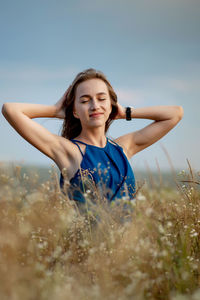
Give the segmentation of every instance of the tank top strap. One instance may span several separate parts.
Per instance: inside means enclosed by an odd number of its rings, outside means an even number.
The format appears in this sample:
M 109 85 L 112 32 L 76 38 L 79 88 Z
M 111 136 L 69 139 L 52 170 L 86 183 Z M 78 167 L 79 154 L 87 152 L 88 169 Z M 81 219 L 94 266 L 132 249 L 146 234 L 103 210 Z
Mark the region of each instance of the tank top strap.
M 75 139 L 71 139 L 71 141 L 73 141 L 78 142 L 82 144 L 87 145 L 86 143 Z
M 121 148 L 122 148 L 120 145 L 113 140 L 109 138 L 108 138 L 111 142 L 112 143 L 113 143 L 117 146 Z
M 71 143 L 72 141 L 79 149 L 82 155 L 83 158 L 84 155 L 80 147 L 77 143 L 78 142 L 79 142 L 86 145 L 85 143 L 77 140 L 71 139 Z

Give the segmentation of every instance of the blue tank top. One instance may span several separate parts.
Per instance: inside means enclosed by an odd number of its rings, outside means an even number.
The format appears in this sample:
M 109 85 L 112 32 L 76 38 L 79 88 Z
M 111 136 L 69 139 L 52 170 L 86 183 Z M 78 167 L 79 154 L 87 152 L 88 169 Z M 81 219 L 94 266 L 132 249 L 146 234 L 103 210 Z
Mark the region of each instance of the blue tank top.
M 75 174 L 73 178 L 70 179 L 70 186 L 68 190 L 69 199 L 85 203 L 84 193 L 88 190 L 92 191 L 97 188 L 100 193 L 109 201 L 113 201 L 116 199 L 120 199 L 124 196 L 127 196 L 129 200 L 135 199 L 135 177 L 130 164 L 124 152 L 122 147 L 107 137 L 107 142 L 105 147 L 99 147 L 92 145 L 73 139 L 70 141 L 78 146 L 83 158 L 81 162 L 80 167 Z M 85 154 L 83 154 L 77 142 L 86 145 Z M 62 188 L 64 183 L 64 179 L 61 172 L 60 179 L 60 187 Z

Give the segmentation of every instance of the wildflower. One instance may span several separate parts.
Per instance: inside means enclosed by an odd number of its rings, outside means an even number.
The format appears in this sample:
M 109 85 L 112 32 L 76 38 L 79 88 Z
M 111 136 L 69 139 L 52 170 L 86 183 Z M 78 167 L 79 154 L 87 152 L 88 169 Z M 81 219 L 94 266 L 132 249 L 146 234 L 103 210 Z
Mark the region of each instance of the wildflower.
M 27 176 L 25 172 L 23 175 L 23 178 L 26 180 L 30 179 L 29 178 L 28 174 Z
M 158 269 L 162 269 L 163 265 L 163 262 L 161 261 L 157 263 L 156 266 Z
M 99 247 L 99 248 L 101 251 L 106 249 L 105 247 L 105 243 L 103 242 L 102 242 Z
M 165 234 L 163 233 L 165 232 L 163 226 L 160 224 L 159 223 L 158 229 L 161 234 Z
M 136 245 L 134 249 L 137 254 L 138 251 L 139 253 L 141 249 L 139 245 Z
M 193 261 L 195 259 L 193 257 L 189 256 L 187 256 L 187 258 L 189 261 Z
M 197 234 L 199 233 L 195 232 L 191 234 L 190 237 L 195 237 L 199 235 Z
M 53 272 L 48 270 L 45 272 L 46 276 L 52 276 L 53 274 Z
M 44 271 L 45 270 L 45 266 L 42 264 L 38 262 L 37 262 L 35 266 L 35 269 L 38 271 Z
M 178 175 L 183 176 L 181 175 L 185 175 L 185 170 L 183 170 L 179 172 Z
M 167 222 L 167 226 L 168 228 L 172 227 L 173 223 L 172 225 L 172 222 L 168 221 L 170 222 Z
M 129 200 L 129 197 L 128 196 L 124 196 L 120 199 L 125 202 Z
M 198 268 L 197 264 L 196 263 L 192 263 L 191 266 L 193 270 L 197 270 Z
M 145 201 L 146 199 L 146 197 L 140 193 L 138 193 L 137 198 L 137 200 L 141 201 Z
M 169 254 L 168 253 L 166 250 L 162 250 L 160 254 L 160 256 L 165 257 Z
M 91 255 L 95 253 L 96 252 L 97 252 L 96 248 L 94 247 L 89 249 L 89 254 L 91 254 Z
M 45 242 L 41 242 L 37 244 L 37 247 L 40 249 L 45 249 L 48 245 L 47 241 L 43 241 Z
M 151 208 L 147 208 L 145 212 L 145 213 L 148 217 L 152 215 L 153 211 L 153 209 Z
M 61 246 L 57 246 L 52 255 L 53 259 L 54 258 L 60 257 L 58 256 L 61 254 L 62 250 Z
M 161 242 L 167 241 L 167 237 L 165 236 L 161 236 L 160 240 L 163 241 Z

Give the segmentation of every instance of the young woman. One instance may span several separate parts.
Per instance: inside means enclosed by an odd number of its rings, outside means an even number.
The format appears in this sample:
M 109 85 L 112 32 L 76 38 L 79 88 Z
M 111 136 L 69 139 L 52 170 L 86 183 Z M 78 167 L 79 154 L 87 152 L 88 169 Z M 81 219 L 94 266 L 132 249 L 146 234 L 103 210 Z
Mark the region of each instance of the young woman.
M 130 165 L 129 160 L 132 156 L 153 144 L 169 132 L 183 118 L 183 108 L 180 106 L 158 106 L 138 108 L 128 107 L 123 107 L 117 100 L 117 96 L 108 80 L 103 73 L 94 69 L 88 69 L 78 74 L 61 99 L 53 105 L 47 105 L 20 103 L 5 103 L 2 108 L 2 112 L 4 116 L 14 129 L 25 139 L 35 147 L 53 160 L 61 171 L 60 181 L 60 185 L 62 189 L 65 181 L 69 183 L 67 192 L 70 199 L 80 202 L 85 203 L 85 196 L 87 192 L 92 194 L 95 203 L 96 196 L 96 190 L 102 197 L 110 202 L 125 196 L 130 200 L 134 199 L 135 193 L 135 180 L 133 171 Z M 151 124 L 139 130 L 121 136 L 113 140 L 109 139 L 106 135 L 107 131 L 113 120 L 122 119 L 129 122 L 132 118 L 138 118 L 154 120 Z M 32 119 L 40 117 L 48 117 L 64 119 L 61 137 L 53 134 Z

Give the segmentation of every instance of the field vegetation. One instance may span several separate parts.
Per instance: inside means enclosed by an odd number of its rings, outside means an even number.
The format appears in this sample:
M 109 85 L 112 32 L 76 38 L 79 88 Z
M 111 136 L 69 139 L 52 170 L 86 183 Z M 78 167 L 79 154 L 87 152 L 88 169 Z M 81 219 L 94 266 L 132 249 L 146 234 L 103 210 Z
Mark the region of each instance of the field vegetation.
M 192 169 L 188 160 L 188 170 L 182 171 L 177 174 L 172 173 L 173 185 L 165 184 L 165 180 L 158 174 L 159 181 L 152 177 L 147 181 L 137 180 L 137 191 L 135 201 L 127 201 L 126 197 L 109 205 L 106 201 L 100 201 L 93 190 L 86 190 L 87 203 L 83 211 L 60 190 L 58 174 L 54 168 L 48 171 L 48 179 L 42 182 L 38 172 L 27 169 L 25 173 L 21 165 L 6 166 L 1 162 L 0 171 L 0 300 L 57 300 L 98 300 L 159 299 L 182 300 L 189 299 L 196 300 L 200 299 L 200 173 Z M 68 183 L 64 185 L 67 190 Z M 92 200 L 97 200 L 95 205 Z

